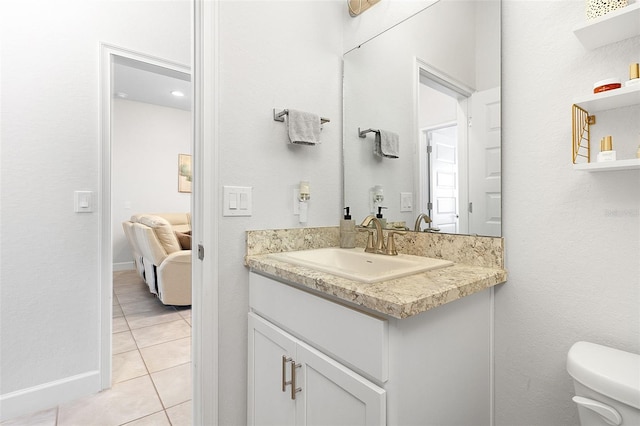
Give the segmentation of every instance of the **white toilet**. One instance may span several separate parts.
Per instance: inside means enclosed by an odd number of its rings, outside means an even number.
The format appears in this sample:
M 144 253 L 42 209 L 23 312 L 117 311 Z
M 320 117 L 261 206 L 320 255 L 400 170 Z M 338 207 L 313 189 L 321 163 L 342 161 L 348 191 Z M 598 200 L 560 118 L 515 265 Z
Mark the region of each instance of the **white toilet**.
M 630 353 L 600 345 L 586 342 L 577 342 L 570 349 L 567 360 L 567 370 L 574 380 L 574 386 L 576 395 L 573 400 L 578 406 L 580 421 L 581 426 L 604 425 L 611 425 L 636 426 L 640 425 L 640 355 Z

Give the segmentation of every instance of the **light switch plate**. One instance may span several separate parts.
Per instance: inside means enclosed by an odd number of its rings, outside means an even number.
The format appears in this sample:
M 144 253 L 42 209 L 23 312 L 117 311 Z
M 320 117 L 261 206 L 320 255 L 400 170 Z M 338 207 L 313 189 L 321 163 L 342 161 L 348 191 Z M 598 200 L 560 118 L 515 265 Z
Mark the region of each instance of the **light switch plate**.
M 74 211 L 80 213 L 86 213 L 93 212 L 93 202 L 92 191 L 74 191 Z
M 223 186 L 223 216 L 252 216 L 252 187 L 228 186 Z

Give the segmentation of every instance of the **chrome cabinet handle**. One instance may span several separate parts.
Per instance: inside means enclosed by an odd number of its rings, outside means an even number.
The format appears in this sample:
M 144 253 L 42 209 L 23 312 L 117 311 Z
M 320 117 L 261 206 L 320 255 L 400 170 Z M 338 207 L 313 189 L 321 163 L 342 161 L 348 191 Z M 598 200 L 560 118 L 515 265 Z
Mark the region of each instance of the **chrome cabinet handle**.
M 301 364 L 296 364 L 294 360 L 290 360 L 291 378 L 291 399 L 294 400 L 296 399 L 296 393 L 300 392 L 303 388 L 296 387 L 296 368 L 297 368 L 301 367 Z
M 282 358 L 282 370 L 281 368 L 282 374 L 282 392 L 286 392 L 286 386 L 292 383 L 291 381 L 286 381 L 286 364 L 291 361 L 293 359 L 285 356 L 287 355 L 283 355 Z

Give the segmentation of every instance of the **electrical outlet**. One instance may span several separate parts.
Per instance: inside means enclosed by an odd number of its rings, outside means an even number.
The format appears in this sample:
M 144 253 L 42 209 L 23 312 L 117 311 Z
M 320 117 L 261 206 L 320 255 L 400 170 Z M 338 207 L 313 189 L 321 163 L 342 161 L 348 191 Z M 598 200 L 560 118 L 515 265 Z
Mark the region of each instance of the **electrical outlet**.
M 413 194 L 409 192 L 401 192 L 400 195 L 401 204 L 400 209 L 401 212 L 412 212 L 413 210 Z

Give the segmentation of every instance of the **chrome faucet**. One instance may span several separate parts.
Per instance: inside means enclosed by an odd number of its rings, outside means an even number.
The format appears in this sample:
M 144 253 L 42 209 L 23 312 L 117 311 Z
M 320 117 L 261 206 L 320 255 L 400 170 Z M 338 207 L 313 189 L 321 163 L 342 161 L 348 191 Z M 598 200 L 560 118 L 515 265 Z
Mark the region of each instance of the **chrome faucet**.
M 385 246 L 383 232 L 381 223 L 378 218 L 372 215 L 368 215 L 363 221 L 359 230 L 369 232 L 366 249 L 365 252 L 389 255 L 398 255 L 393 238 L 394 234 L 403 235 L 407 233 L 403 231 L 389 231 L 387 244 Z M 376 239 L 374 244 L 373 237 L 373 231 L 367 228 L 372 221 L 375 226 Z
M 439 232 L 440 230 L 439 228 L 435 228 L 431 226 L 432 221 L 431 219 L 427 214 L 421 213 L 417 218 L 414 227 L 414 231 L 419 232 L 421 232 L 421 222 L 423 219 L 425 223 L 428 224 L 428 228 L 423 231 L 426 232 Z

